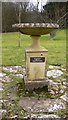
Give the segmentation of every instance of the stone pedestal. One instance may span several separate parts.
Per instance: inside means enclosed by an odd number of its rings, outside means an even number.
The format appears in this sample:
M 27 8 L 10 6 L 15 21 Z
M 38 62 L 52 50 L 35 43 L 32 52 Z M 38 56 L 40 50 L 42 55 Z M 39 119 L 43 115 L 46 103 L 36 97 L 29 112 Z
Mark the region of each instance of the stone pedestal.
M 26 64 L 26 73 L 25 86 L 27 90 L 28 88 L 31 89 L 35 88 L 42 87 L 45 85 L 47 85 L 46 79 L 47 67 L 47 56 L 48 50 L 47 50 L 44 48 L 40 46 L 40 39 L 39 41 L 40 36 L 31 36 L 31 37 L 33 41 L 31 46 L 27 48 L 26 48 L 25 52 Z
M 47 64 L 47 53 L 48 51 L 44 48 L 40 46 L 40 42 L 39 39 L 41 35 L 48 34 L 55 30 L 55 29 L 59 28 L 59 25 L 58 24 L 48 23 L 22 23 L 18 24 L 14 24 L 13 27 L 18 29 L 22 34 L 30 35 L 33 41 L 32 45 L 25 50 L 25 54 L 26 66 L 26 76 L 23 78 L 27 78 L 23 80 L 25 80 L 25 85 L 29 84 L 28 85 L 34 84 L 35 89 L 37 85 L 37 88 L 39 84 L 39 87 L 42 83 L 43 84 L 42 86 L 46 85 L 43 83 L 46 83 L 46 78 Z M 44 80 L 45 82 L 43 82 Z

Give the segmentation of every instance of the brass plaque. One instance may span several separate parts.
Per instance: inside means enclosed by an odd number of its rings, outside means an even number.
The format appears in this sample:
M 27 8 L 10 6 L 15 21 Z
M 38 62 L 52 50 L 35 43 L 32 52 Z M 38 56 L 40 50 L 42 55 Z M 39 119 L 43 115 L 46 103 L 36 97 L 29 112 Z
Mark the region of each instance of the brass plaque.
M 45 62 L 45 57 L 30 57 L 30 62 L 37 63 L 41 62 Z

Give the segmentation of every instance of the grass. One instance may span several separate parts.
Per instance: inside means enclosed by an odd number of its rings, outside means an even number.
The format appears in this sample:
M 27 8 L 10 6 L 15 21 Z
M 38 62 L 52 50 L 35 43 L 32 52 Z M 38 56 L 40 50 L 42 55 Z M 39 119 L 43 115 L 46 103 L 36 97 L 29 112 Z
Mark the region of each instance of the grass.
M 24 51 L 26 47 L 27 47 L 31 44 L 32 40 L 31 40 L 30 36 L 24 35 L 16 32 L 13 32 L 9 33 L 3 33 L 2 36 L 2 63 L 4 66 L 15 65 L 21 65 L 25 64 L 25 55 Z M 50 36 L 49 34 L 45 35 L 40 38 L 41 42 L 41 45 L 46 48 L 48 49 L 48 64 L 56 64 L 63 65 L 65 68 L 66 64 L 66 30 L 61 30 L 59 29 L 56 33 L 55 40 L 51 40 Z M 20 41 L 20 45 L 19 47 L 19 43 Z

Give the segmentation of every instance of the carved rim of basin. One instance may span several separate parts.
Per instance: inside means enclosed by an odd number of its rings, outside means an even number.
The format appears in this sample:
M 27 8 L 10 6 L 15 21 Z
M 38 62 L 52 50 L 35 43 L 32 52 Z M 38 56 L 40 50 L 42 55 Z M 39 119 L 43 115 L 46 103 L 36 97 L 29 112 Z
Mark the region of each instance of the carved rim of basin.
M 59 25 L 58 24 L 48 23 L 21 23 L 17 24 L 13 24 L 12 27 L 16 28 L 23 34 L 34 36 L 38 36 L 50 33 L 51 32 L 55 29 L 59 28 Z

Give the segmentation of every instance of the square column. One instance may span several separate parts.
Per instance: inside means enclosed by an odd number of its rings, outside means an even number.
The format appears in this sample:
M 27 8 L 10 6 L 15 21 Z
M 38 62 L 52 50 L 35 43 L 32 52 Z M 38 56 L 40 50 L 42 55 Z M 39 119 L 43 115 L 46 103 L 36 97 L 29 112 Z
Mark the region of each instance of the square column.
M 46 76 L 47 70 L 47 58 L 48 50 L 47 50 L 44 48 L 40 46 L 39 41 L 36 41 L 36 39 L 38 40 L 36 35 L 36 37 L 35 42 L 34 40 L 35 36 L 34 36 L 32 45 L 25 50 L 25 54 L 26 64 L 26 74 L 25 85 L 26 89 L 32 89 L 45 86 L 46 84 L 47 86 L 47 80 L 46 82 L 47 78 Z

